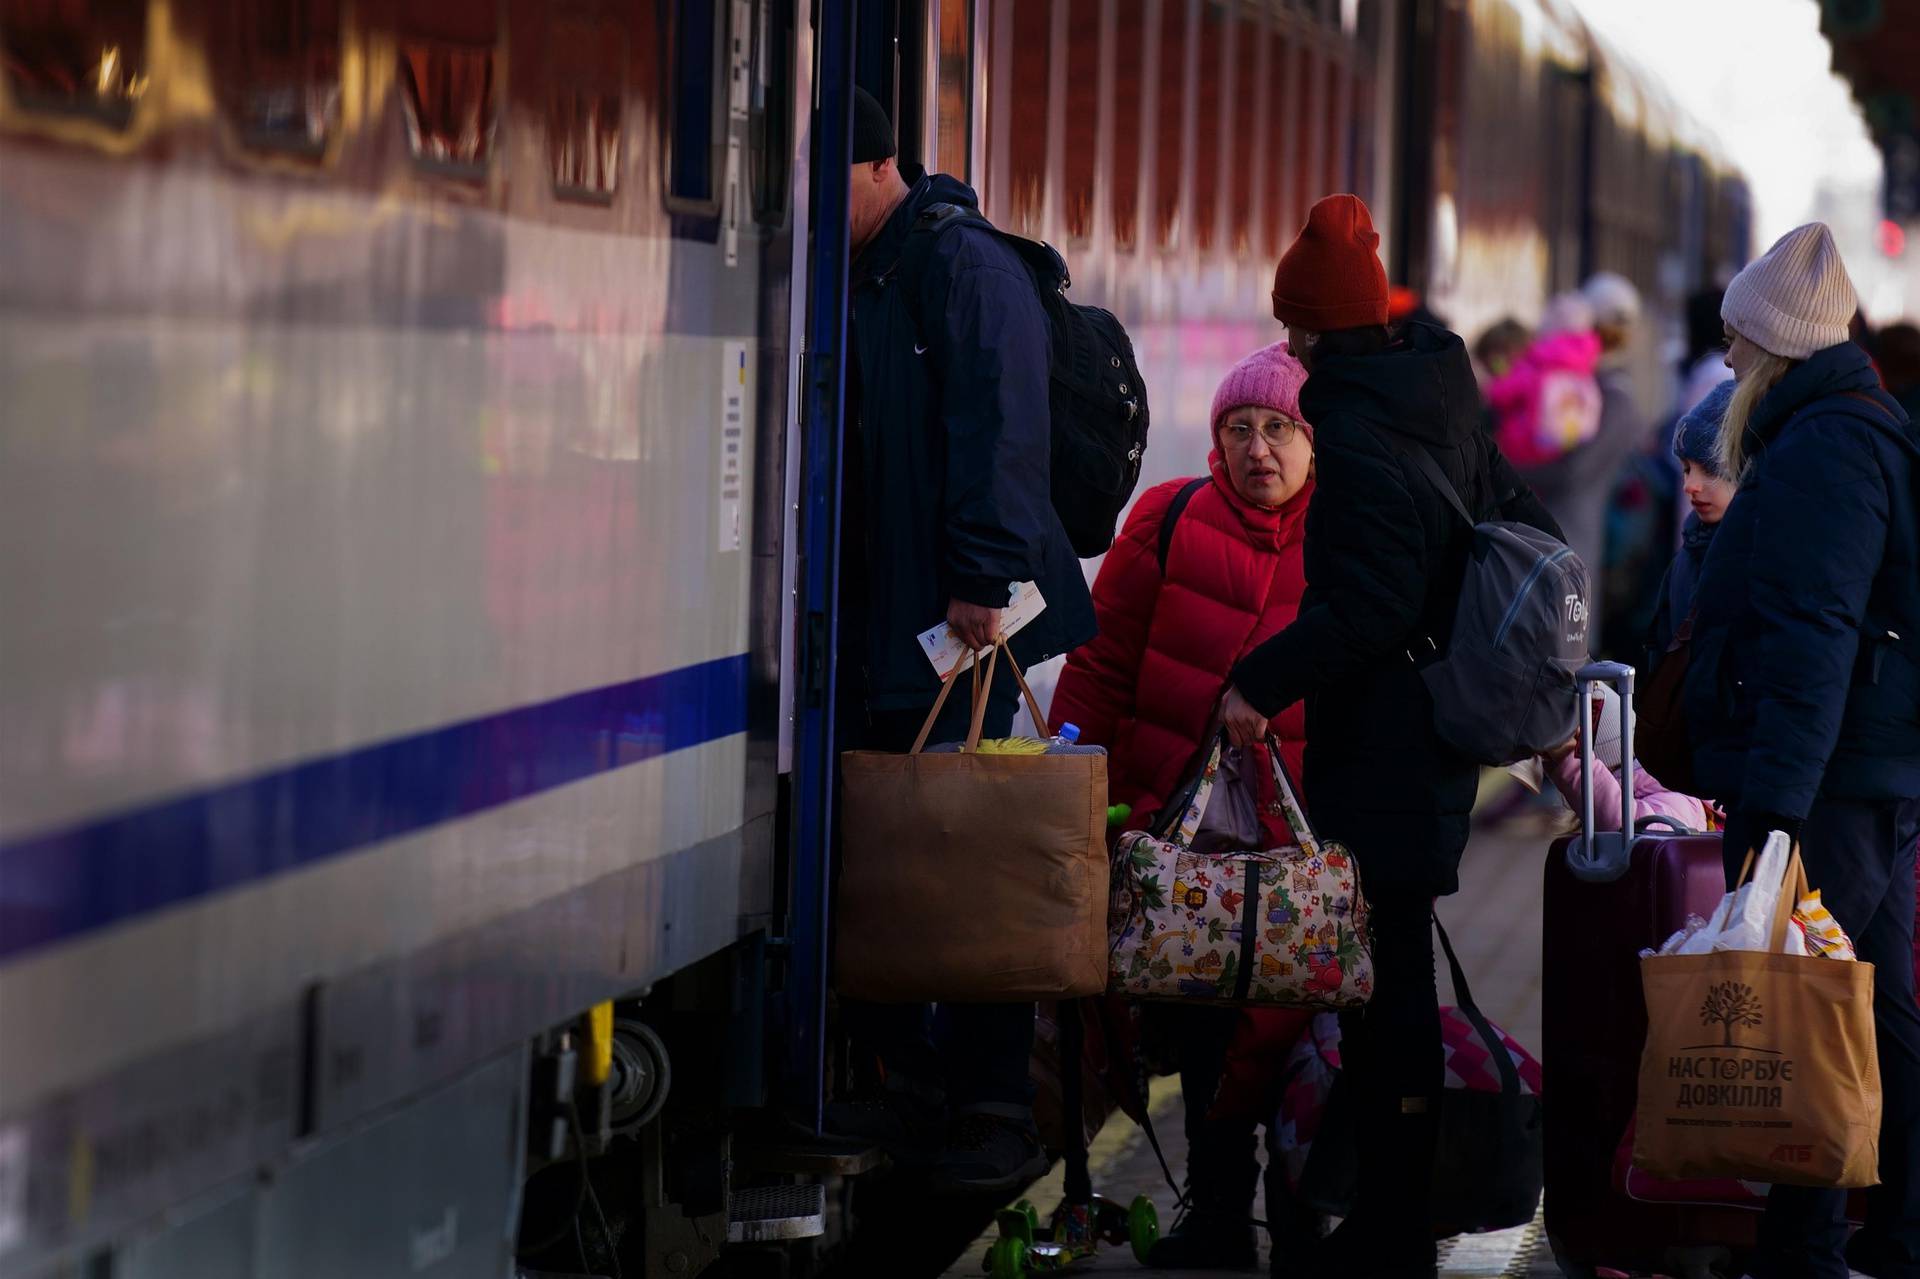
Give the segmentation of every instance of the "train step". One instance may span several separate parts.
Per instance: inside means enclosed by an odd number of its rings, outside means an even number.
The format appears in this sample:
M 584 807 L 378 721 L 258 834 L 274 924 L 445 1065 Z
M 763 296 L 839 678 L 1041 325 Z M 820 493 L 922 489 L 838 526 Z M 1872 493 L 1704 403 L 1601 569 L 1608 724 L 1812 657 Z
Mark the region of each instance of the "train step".
M 731 1149 L 735 1167 L 744 1171 L 812 1177 L 854 1177 L 876 1169 L 884 1158 L 879 1148 L 869 1142 L 790 1129 L 784 1129 L 774 1132 L 749 1132 L 736 1135 Z
M 776 1242 L 816 1237 L 825 1233 L 825 1185 L 816 1183 L 735 1189 L 732 1193 L 727 1238 L 731 1243 Z

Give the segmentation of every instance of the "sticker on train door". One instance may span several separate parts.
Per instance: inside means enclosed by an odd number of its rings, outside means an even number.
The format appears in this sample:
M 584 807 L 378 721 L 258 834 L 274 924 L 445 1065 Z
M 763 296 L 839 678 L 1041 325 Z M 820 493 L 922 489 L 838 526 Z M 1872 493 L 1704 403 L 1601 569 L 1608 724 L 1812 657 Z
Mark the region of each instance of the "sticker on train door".
M 723 344 L 720 408 L 720 457 L 717 499 L 717 548 L 720 552 L 739 551 L 742 544 L 744 454 L 747 444 L 748 393 L 748 343 L 729 340 Z
M 29 1139 L 25 1125 L 16 1124 L 0 1131 L 0 1256 L 24 1242 L 28 1224 L 28 1169 Z

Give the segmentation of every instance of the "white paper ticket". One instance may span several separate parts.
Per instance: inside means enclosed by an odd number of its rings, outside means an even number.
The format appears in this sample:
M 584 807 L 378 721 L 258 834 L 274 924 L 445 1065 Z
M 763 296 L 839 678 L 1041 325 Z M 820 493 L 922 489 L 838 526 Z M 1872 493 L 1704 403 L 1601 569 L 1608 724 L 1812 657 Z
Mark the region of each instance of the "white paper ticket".
M 939 678 L 944 679 L 966 657 L 968 650 L 964 642 L 954 635 L 949 625 L 944 621 L 917 636 L 921 646 Z M 1044 611 L 1046 604 L 1036 584 L 1031 581 L 1014 585 L 1012 601 L 1000 613 L 1000 634 L 1010 638 Z

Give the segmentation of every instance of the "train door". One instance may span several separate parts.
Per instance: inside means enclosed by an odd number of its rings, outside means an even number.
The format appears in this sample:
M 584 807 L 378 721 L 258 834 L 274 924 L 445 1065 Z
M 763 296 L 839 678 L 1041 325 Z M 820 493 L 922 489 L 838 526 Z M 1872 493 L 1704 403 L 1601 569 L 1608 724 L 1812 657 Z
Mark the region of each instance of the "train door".
M 852 88 L 856 84 L 876 96 L 893 118 L 902 164 L 965 174 L 971 166 L 973 0 L 861 0 L 856 4 L 816 7 L 814 93 L 807 205 L 807 289 L 794 596 L 799 660 L 794 690 L 786 949 L 789 957 L 781 1032 L 786 1045 L 783 1101 L 818 1123 L 827 1063 L 826 985 L 837 726 L 834 706 L 842 692 L 839 650 L 844 424 L 852 356 L 847 312 L 850 253 L 847 214 Z

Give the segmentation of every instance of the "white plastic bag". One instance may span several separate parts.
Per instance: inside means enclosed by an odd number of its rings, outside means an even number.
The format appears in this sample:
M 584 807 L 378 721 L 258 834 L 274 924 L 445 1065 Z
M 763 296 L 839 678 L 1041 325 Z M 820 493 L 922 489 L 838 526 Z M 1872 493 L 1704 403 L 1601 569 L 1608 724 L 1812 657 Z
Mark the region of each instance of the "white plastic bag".
M 1710 953 L 1732 910 L 1736 897 L 1736 893 L 1726 893 L 1716 907 L 1712 915 L 1705 925 L 1686 934 L 1675 949 L 1664 953 L 1694 955 Z
M 1712 942 L 1712 951 L 1766 951 L 1769 947 L 1774 916 L 1777 910 L 1792 843 L 1784 833 L 1776 831 L 1769 835 L 1756 860 L 1751 878 L 1737 888 L 1725 920 Z

